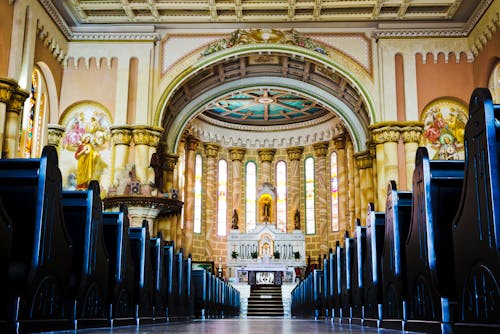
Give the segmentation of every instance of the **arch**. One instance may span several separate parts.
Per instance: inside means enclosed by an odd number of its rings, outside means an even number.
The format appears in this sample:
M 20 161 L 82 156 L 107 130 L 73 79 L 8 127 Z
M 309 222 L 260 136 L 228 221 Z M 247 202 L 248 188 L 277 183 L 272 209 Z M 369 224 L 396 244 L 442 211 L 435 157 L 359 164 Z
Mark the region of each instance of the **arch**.
M 338 116 L 342 119 L 351 135 L 356 151 L 361 151 L 365 150 L 367 138 L 367 131 L 363 126 L 361 122 L 344 103 L 330 93 L 319 89 L 315 86 L 298 80 L 288 78 L 260 76 L 260 77 L 246 78 L 226 83 L 206 92 L 189 102 L 186 106 L 176 117 L 167 133 L 166 140 L 166 145 L 171 152 L 175 154 L 182 133 L 187 124 L 199 114 L 202 108 L 216 97 L 250 87 L 261 86 L 282 88 L 297 91 L 306 96 L 321 103 L 332 111 L 336 112 Z
M 59 114 L 59 107 L 58 103 L 59 99 L 58 97 L 57 90 L 54 78 L 49 66 L 45 63 L 40 61 L 35 64 L 40 70 L 45 80 L 48 95 L 49 107 L 48 124 L 55 124 L 58 122 Z
M 205 68 L 212 65 L 217 62 L 231 58 L 237 58 L 241 56 L 257 53 L 264 53 L 271 54 L 273 53 L 282 54 L 312 61 L 323 65 L 328 68 L 332 69 L 348 80 L 358 91 L 366 104 L 369 116 L 372 124 L 377 122 L 377 118 L 373 98 L 368 92 L 369 88 L 373 91 L 373 78 L 367 79 L 369 76 L 363 68 L 358 64 L 344 56 L 335 53 L 336 59 L 320 53 L 300 47 L 292 45 L 270 44 L 255 44 L 243 45 L 219 51 L 202 58 L 189 65 L 188 61 L 179 63 L 170 70 L 172 72 L 179 71 L 179 74 L 168 83 L 158 101 L 154 117 L 154 125 L 161 126 L 166 113 L 167 106 L 174 93 L 187 82 L 192 77 Z M 172 146 L 168 148 L 172 151 Z

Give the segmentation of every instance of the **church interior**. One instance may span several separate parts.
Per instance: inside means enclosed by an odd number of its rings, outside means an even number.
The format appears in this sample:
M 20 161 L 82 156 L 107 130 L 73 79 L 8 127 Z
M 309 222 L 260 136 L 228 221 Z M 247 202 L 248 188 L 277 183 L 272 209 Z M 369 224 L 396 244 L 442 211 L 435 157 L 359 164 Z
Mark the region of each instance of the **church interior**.
M 202 326 L 192 319 L 265 318 L 330 320 L 326 331 L 357 332 L 341 324 L 398 330 L 435 333 L 499 332 L 500 323 L 500 0 L 233 0 L 1 0 L 0 5 L 0 239 L 0 296 L 0 334 L 181 322 L 199 331 Z M 279 325 L 303 333 L 303 323 L 287 322 Z M 240 331 L 227 322 L 220 331 Z

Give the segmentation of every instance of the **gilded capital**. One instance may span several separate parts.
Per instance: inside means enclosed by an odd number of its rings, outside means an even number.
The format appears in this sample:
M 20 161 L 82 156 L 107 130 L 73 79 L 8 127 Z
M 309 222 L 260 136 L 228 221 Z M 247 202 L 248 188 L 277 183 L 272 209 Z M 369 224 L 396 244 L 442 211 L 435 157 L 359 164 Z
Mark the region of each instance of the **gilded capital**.
M 275 153 L 275 149 L 262 149 L 258 151 L 258 154 L 262 162 L 272 162 Z
M 405 122 L 402 126 L 401 131 L 401 135 L 403 139 L 404 143 L 418 143 L 420 142 L 420 138 L 423 131 L 423 123 L 419 122 Z
M 55 124 L 49 124 L 48 127 L 48 145 L 58 147 L 63 136 L 65 131 L 65 127 Z
M 344 134 L 341 134 L 336 136 L 332 139 L 335 145 L 335 147 L 337 150 L 341 149 L 345 149 L 346 142 L 346 138 Z
M 362 169 L 371 168 L 373 163 L 372 158 L 369 151 L 367 150 L 368 151 L 361 152 L 354 154 L 354 156 L 358 169 Z
M 297 147 L 291 147 L 287 148 L 287 151 L 288 157 L 291 161 L 298 160 L 300 161 L 302 154 L 304 150 L 304 147 L 299 146 Z
M 243 158 L 245 154 L 246 150 L 242 148 L 230 148 L 229 151 L 231 160 L 242 161 Z
M 167 171 L 174 171 L 176 164 L 178 160 L 178 156 L 176 155 L 169 154 L 165 154 L 165 164 L 164 166 Z
M 220 148 L 217 144 L 211 143 L 204 143 L 205 155 L 209 158 L 216 158 Z
M 370 156 L 372 159 L 376 157 L 376 144 L 371 140 L 370 140 L 366 142 L 366 145 L 368 149 Z
M 187 150 L 195 151 L 197 148 L 200 142 L 198 139 L 191 135 L 189 135 L 186 139 L 186 146 Z
M 111 126 L 110 128 L 111 134 L 111 138 L 114 145 L 125 145 L 129 146 L 131 142 L 132 138 L 132 127 L 128 126 Z
M 18 86 L 17 82 L 15 80 L 8 78 L 4 78 L 0 77 L 0 102 L 5 104 L 9 103 L 10 100 L 12 95 L 16 90 Z
M 23 108 L 24 104 L 24 103 L 29 96 L 29 94 L 27 91 L 20 88 L 17 88 L 13 93 L 7 107 L 7 111 L 17 113 L 15 114 L 20 114 Z
M 375 144 L 381 144 L 389 142 L 398 142 L 400 135 L 400 124 L 397 122 L 381 122 L 370 126 L 372 137 Z
M 149 133 L 149 144 L 147 144 L 151 147 L 157 148 L 159 144 L 161 137 L 163 133 L 163 129 L 161 128 L 155 127 L 151 127 L 148 129 Z
M 313 146 L 314 151 L 315 155 L 319 157 L 325 157 L 328 151 L 329 143 L 327 142 L 321 142 L 319 143 L 315 143 Z
M 134 127 L 132 131 L 133 135 L 133 140 L 136 146 L 137 145 L 145 145 L 149 146 L 150 140 L 150 133 L 147 127 L 141 126 L 136 126 L 138 127 Z

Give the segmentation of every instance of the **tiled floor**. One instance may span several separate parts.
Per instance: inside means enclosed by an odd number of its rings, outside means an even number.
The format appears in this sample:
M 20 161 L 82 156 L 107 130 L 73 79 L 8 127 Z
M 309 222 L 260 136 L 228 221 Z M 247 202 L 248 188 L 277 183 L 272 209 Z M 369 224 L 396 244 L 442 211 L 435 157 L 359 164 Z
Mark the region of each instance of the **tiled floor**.
M 378 330 L 374 328 L 355 326 L 333 324 L 329 321 L 319 320 L 319 321 L 299 319 L 254 318 L 247 318 L 243 319 L 225 319 L 199 320 L 187 322 L 177 322 L 165 324 L 135 326 L 129 327 L 117 327 L 113 329 L 89 330 L 79 330 L 78 333 L 117 334 L 125 334 L 132 333 L 139 334 L 162 333 L 203 333 L 226 334 L 271 334 L 278 333 L 289 334 L 296 333 L 300 334 L 333 333 L 380 333 L 384 334 L 397 333 L 402 332 L 389 330 Z M 72 331 L 58 332 L 59 333 L 76 333 Z

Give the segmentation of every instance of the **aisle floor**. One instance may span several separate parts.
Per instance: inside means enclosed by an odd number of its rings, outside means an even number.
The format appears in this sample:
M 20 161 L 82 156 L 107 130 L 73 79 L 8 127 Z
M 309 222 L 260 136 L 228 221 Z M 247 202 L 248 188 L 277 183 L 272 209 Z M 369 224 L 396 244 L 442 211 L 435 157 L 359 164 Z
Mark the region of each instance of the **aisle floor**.
M 76 333 L 118 334 L 130 334 L 177 333 L 199 333 L 234 334 L 273 334 L 278 333 L 289 334 L 298 333 L 296 334 L 339 333 L 374 333 L 389 334 L 402 333 L 399 331 L 378 329 L 374 328 L 351 325 L 345 325 L 333 324 L 329 321 L 321 320 L 315 321 L 311 319 L 290 319 L 268 318 L 245 318 L 243 319 L 221 319 L 199 320 L 184 322 L 177 322 L 162 324 L 134 326 L 128 327 L 117 327 L 113 329 L 96 329 L 80 330 Z M 74 331 L 63 331 L 59 332 L 52 332 L 57 334 L 70 333 L 75 333 Z

